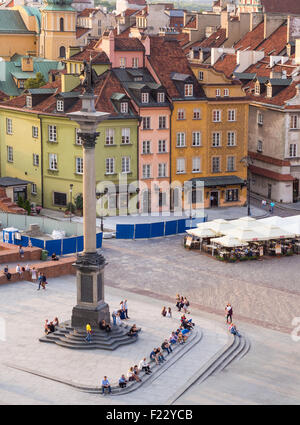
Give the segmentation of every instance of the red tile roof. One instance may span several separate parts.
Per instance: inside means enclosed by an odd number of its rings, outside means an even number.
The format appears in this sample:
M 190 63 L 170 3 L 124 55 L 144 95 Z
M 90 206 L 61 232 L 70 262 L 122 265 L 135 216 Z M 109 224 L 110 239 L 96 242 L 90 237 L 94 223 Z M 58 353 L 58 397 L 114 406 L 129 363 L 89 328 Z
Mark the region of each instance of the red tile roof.
M 115 40 L 115 50 L 118 51 L 144 51 L 145 49 L 143 45 L 139 39 L 137 38 L 116 37 Z
M 188 22 L 186 23 L 185 28 L 191 28 L 196 29 L 196 16 L 192 16 Z
M 263 95 L 257 96 L 252 93 L 250 96 L 252 101 L 258 102 L 270 105 L 271 106 L 273 105 L 280 106 L 285 109 L 294 109 L 294 107 L 287 106 L 285 102 L 295 97 L 296 95 L 296 86 L 299 82 L 293 81 L 290 85 L 285 88 L 284 88 L 276 94 L 269 98 L 266 95 L 266 91 Z M 254 84 L 252 81 L 251 83 L 247 85 L 251 88 L 254 88 Z M 298 109 L 300 108 L 300 104 L 297 108 Z
M 228 77 L 231 77 L 236 67 L 237 67 L 236 54 L 223 54 L 213 66 L 216 70 L 221 71 Z
M 287 25 L 283 24 L 255 49 L 259 51 L 263 50 L 266 56 L 270 54 L 274 56 L 278 55 L 286 48 L 287 40 Z
M 290 161 L 288 160 L 283 160 L 275 158 L 258 153 L 249 151 L 248 153 L 250 157 L 259 161 L 275 165 L 282 166 L 290 166 Z
M 99 11 L 99 9 L 93 8 L 87 8 L 83 10 L 78 14 L 78 17 L 89 17 L 90 14 L 95 12 L 98 11 Z
M 150 53 L 149 61 L 161 82 L 166 88 L 170 97 L 177 98 L 182 96 L 173 80 L 171 78 L 171 74 L 175 72 L 178 73 L 190 75 L 194 82 L 194 96 L 202 98 L 205 97 L 203 89 L 196 79 L 187 59 L 177 40 L 167 40 L 163 37 L 154 36 L 150 38 Z
M 259 23 L 254 29 L 246 34 L 241 40 L 237 42 L 234 46 L 235 49 L 243 50 L 247 49 L 250 50 L 254 50 L 261 44 L 264 39 L 264 22 Z
M 80 52 L 75 54 L 69 58 L 69 60 L 76 61 L 90 61 L 91 58 L 93 64 L 110 64 L 109 58 L 108 57 L 106 53 L 102 51 L 100 52 L 95 50 L 91 48 L 89 48 L 89 44 L 87 47 L 83 49 L 84 50 Z
M 147 4 L 146 1 L 147 0 L 127 0 L 128 4 L 139 5 L 145 5 Z
M 295 178 L 291 175 L 287 174 L 283 174 L 276 172 L 252 165 L 249 165 L 249 168 L 252 173 L 259 175 L 278 181 L 293 181 Z
M 226 39 L 226 30 L 221 28 L 220 28 L 212 34 L 207 38 L 199 43 L 198 47 L 205 47 L 210 48 L 217 47 L 221 47 L 224 43 Z
M 76 38 L 79 38 L 89 31 L 91 30 L 88 28 L 77 27 L 76 30 Z
M 5 100 L 9 99 L 9 96 L 7 94 L 0 90 L 0 102 L 7 101 Z
M 276 13 L 295 14 L 300 14 L 300 4 L 299 0 L 261 0 L 261 4 L 263 5 L 265 12 L 270 13 Z

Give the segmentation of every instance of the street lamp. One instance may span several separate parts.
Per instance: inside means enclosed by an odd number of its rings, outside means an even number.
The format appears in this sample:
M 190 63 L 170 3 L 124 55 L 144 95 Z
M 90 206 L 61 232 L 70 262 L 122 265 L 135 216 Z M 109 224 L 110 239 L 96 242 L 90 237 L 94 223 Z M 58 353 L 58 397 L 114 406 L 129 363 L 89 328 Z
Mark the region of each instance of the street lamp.
M 70 190 L 69 188 L 70 196 L 70 221 L 71 223 L 72 215 L 72 198 L 73 200 L 72 196 L 73 184 L 70 184 Z
M 247 188 L 247 215 L 250 216 L 251 216 L 250 203 L 251 194 L 250 179 L 249 166 L 253 164 L 253 162 L 252 158 L 248 155 L 244 157 L 239 161 L 242 163 L 247 167 L 247 178 L 246 182 Z
M 103 221 L 103 207 L 102 209 L 102 213 L 100 217 L 101 221 L 101 232 L 105 231 L 104 230 Z M 107 194 L 108 190 L 107 186 L 106 188 L 105 186 L 103 193 L 103 195 Z M 101 195 L 101 193 L 96 193 L 97 200 L 98 199 L 100 199 Z

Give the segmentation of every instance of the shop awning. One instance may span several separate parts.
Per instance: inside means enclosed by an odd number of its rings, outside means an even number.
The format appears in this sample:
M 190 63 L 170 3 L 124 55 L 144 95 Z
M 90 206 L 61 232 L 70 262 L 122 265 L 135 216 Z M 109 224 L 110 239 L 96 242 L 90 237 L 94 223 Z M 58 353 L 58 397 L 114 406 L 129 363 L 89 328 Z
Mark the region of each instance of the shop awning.
M 206 187 L 223 187 L 235 185 L 244 185 L 246 181 L 237 176 L 233 175 L 228 176 L 204 177 L 194 178 L 190 180 L 188 180 L 192 182 L 193 187 L 196 187 L 196 183 L 199 182 L 203 182 L 205 188 Z

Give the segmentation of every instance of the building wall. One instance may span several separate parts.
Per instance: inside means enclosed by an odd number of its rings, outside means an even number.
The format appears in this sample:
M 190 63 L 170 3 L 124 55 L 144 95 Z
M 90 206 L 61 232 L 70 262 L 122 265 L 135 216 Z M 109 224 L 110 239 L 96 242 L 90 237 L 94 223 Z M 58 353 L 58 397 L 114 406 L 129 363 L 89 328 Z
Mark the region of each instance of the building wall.
M 37 55 L 38 51 L 37 47 L 38 45 L 38 37 L 34 34 L 0 34 L 0 55 L 3 59 L 8 60 L 16 53 L 21 55 L 25 55 L 30 52 Z
M 41 145 L 40 122 L 37 114 L 32 114 L 0 109 L 1 129 L 0 141 L 1 157 L 1 176 L 14 177 L 29 181 L 37 185 L 37 194 L 33 195 L 28 189 L 28 197 L 30 201 L 40 205 L 42 201 L 41 192 Z M 12 119 L 12 128 L 13 134 L 9 136 L 6 132 L 6 118 Z M 7 157 L 7 146 L 13 147 L 13 162 L 8 162 Z M 39 166 L 33 166 L 33 154 L 39 155 Z M 38 137 L 33 139 L 32 135 L 32 126 L 38 127 Z

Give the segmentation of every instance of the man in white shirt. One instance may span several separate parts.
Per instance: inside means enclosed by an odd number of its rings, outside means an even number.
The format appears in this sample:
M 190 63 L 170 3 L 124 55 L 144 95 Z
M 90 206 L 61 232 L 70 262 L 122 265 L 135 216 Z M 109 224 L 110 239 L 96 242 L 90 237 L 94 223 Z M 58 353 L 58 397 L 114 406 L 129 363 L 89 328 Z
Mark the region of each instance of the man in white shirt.
M 146 362 L 146 357 L 140 361 L 139 364 L 139 369 L 145 371 L 146 374 L 148 375 L 153 372 L 151 372 L 149 363 Z

